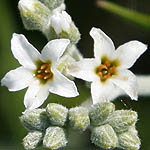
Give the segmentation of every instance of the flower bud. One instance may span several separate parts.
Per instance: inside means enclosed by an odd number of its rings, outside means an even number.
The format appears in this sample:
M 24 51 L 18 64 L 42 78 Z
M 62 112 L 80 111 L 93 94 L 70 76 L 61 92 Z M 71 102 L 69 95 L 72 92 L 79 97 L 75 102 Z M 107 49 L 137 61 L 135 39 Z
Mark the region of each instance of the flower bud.
M 73 76 L 70 75 L 68 71 L 68 66 L 76 61 L 78 61 L 82 59 L 83 58 L 81 54 L 75 45 L 70 45 L 72 46 L 67 47 L 67 49 L 63 55 L 60 59 L 58 63 L 57 68 L 62 74 L 66 76 L 70 79 L 72 80 L 74 79 Z
M 83 57 L 79 50 L 75 45 L 70 45 L 72 46 L 68 46 L 66 51 L 65 51 L 64 55 L 69 55 L 77 61 L 79 61 L 83 59 Z
M 64 3 L 64 0 L 38 0 L 45 4 L 45 6 L 46 6 L 50 9 L 52 10 L 58 7 L 63 3 Z
M 34 131 L 27 134 L 27 135 L 23 140 L 23 145 L 26 150 L 32 150 L 38 147 L 41 143 L 43 135 L 43 133 L 39 131 Z
M 60 148 L 65 147 L 68 142 L 66 138 L 66 134 L 63 128 L 57 127 L 50 127 L 46 129 L 46 131 L 43 141 L 43 145 L 47 148 L 52 149 L 50 150 L 55 150 Z
M 90 124 L 90 120 L 88 114 L 88 110 L 86 108 L 82 107 L 74 107 L 76 108 L 71 108 L 69 111 L 69 119 L 70 123 L 69 121 L 71 127 L 75 130 L 81 131 L 85 131 L 88 127 Z
M 134 130 L 133 133 L 130 129 L 129 131 L 121 133 L 122 134 L 118 135 L 119 144 L 120 146 L 119 147 L 126 150 L 139 150 L 140 148 L 141 143 L 139 138 L 137 134 L 135 134 Z
M 115 105 L 113 103 L 107 102 L 100 102 L 102 103 L 98 103 L 94 105 L 93 104 L 89 112 L 89 116 L 91 120 L 91 124 L 94 125 L 100 125 L 104 124 L 107 120 L 110 114 L 115 111 Z
M 116 111 L 111 115 L 109 119 L 109 123 L 114 129 L 117 133 L 119 133 L 127 131 L 130 127 L 134 126 L 137 120 L 137 113 L 135 111 L 127 110 L 118 110 Z
M 70 39 L 70 40 L 72 44 L 76 44 L 79 40 L 80 38 L 80 34 L 77 28 L 74 24 L 69 14 L 65 11 L 59 12 L 60 11 L 55 11 L 51 17 L 50 18 L 51 25 L 49 30 L 45 32 L 46 37 L 47 35 L 48 40 L 56 39 L 61 38 L 65 38 Z
M 18 4 L 18 8 L 19 8 L 22 20 L 24 25 L 27 30 L 38 30 L 42 31 L 46 29 L 45 28 L 49 27 L 49 17 L 51 13 L 49 9 L 43 4 L 37 0 L 20 0 Z
M 46 110 L 44 109 L 33 109 L 35 110 L 28 111 L 23 115 L 20 117 L 20 120 L 24 126 L 27 130 L 40 130 L 40 131 L 45 129 L 47 128 L 49 123 L 48 124 L 48 119 L 46 115 Z
M 116 134 L 112 127 L 108 124 L 104 125 L 101 126 L 97 127 L 96 127 L 92 129 L 91 138 L 92 143 L 93 143 L 98 146 L 105 149 L 112 149 L 118 146 L 118 139 Z
M 52 125 L 64 126 L 65 122 L 66 122 L 68 113 L 68 109 L 65 107 L 59 104 L 53 103 L 51 103 L 47 105 L 46 110 L 46 111 L 48 115 Z

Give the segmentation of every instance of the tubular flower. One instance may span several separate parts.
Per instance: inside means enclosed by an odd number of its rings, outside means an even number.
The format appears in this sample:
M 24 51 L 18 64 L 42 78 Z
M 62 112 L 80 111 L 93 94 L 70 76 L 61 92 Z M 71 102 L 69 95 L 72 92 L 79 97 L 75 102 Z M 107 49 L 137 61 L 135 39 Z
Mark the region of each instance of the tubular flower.
M 68 66 L 68 69 L 71 75 L 78 78 L 91 82 L 91 91 L 93 102 L 93 103 L 97 103 L 99 101 L 105 100 L 109 101 L 113 99 L 118 93 L 119 95 L 120 90 L 124 90 L 126 94 L 128 94 L 131 98 L 132 99 L 137 100 L 137 82 L 136 77 L 132 72 L 128 70 L 136 61 L 142 53 L 144 53 L 147 48 L 148 47 L 144 44 L 138 41 L 131 41 L 124 44 L 117 48 L 116 51 L 112 41 L 104 32 L 99 29 L 95 28 L 92 28 L 90 32 L 91 37 L 94 39 L 94 56 L 95 58 L 88 59 L 84 59 Z
M 14 33 L 11 42 L 11 49 L 14 56 L 22 66 L 8 72 L 1 81 L 1 84 L 7 87 L 8 87 L 9 91 L 16 91 L 21 90 L 27 87 L 28 87 L 27 91 L 24 97 L 24 104 L 28 111 L 36 108 L 42 105 L 47 98 L 50 92 L 66 97 L 74 97 L 78 95 L 77 89 L 73 81 L 71 81 L 60 73 L 56 68 L 60 57 L 61 57 L 70 42 L 68 39 L 61 39 L 53 40 L 47 43 L 47 44 L 43 49 L 41 53 L 41 54 L 30 44 L 24 36 L 24 35 Z

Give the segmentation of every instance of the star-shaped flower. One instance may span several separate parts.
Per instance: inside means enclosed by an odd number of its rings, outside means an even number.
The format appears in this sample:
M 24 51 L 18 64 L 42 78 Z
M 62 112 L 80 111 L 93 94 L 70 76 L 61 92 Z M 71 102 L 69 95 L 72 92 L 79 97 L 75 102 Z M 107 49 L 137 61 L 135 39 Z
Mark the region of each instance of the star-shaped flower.
M 71 75 L 75 77 L 80 78 L 87 81 L 92 82 L 91 87 L 91 91 L 93 102 L 94 103 L 104 100 L 110 101 L 111 100 L 117 95 L 119 90 L 121 89 L 125 91 L 131 98 L 132 99 L 137 100 L 137 82 L 136 77 L 132 72 L 128 70 L 136 61 L 142 53 L 144 53 L 147 48 L 148 47 L 144 44 L 138 41 L 131 41 L 122 45 L 115 50 L 115 49 L 114 45 L 112 41 L 104 32 L 99 29 L 95 28 L 91 29 L 90 34 L 94 40 L 94 54 L 95 58 L 89 59 L 84 59 L 69 66 L 68 68 Z
M 63 75 L 56 69 L 59 59 L 62 55 L 70 42 L 68 39 L 59 39 L 53 40 L 47 43 L 47 44 L 43 49 L 41 53 L 41 54 L 30 44 L 24 36 L 24 35 L 14 33 L 11 42 L 11 49 L 14 56 L 22 66 L 8 72 L 1 81 L 1 84 L 8 87 L 9 91 L 16 91 L 21 90 L 27 87 L 29 87 L 24 97 L 24 104 L 28 111 L 36 108 L 42 105 L 43 103 L 47 98 L 50 92 L 66 97 L 74 97 L 78 95 L 77 89 L 73 81 L 71 81 Z

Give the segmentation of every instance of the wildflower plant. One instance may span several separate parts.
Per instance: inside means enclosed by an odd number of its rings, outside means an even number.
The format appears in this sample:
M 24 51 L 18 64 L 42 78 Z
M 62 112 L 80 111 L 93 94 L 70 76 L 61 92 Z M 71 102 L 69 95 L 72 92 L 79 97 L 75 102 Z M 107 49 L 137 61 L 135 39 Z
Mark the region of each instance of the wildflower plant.
M 91 132 L 91 143 L 101 148 L 108 149 L 112 149 L 116 148 L 136 150 L 140 149 L 141 143 L 136 129 L 136 125 L 138 118 L 137 112 L 130 110 L 116 110 L 114 105 L 111 101 L 121 94 L 122 89 L 131 99 L 136 100 L 138 99 L 138 84 L 136 76 L 132 72 L 128 70 L 147 49 L 147 45 L 135 40 L 126 43 L 117 48 L 116 51 L 112 41 L 101 29 L 93 27 L 90 32 L 90 34 L 94 41 L 94 58 L 84 58 L 78 49 L 77 44 L 80 39 L 80 33 L 71 17 L 65 10 L 65 5 L 64 0 L 19 0 L 18 6 L 24 27 L 28 30 L 37 30 L 41 31 L 48 41 L 48 42 L 41 52 L 41 53 L 28 42 L 24 35 L 14 33 L 11 40 L 11 49 L 12 53 L 21 66 L 14 70 L 9 71 L 3 78 L 0 85 L 8 87 L 9 91 L 18 91 L 28 87 L 24 97 L 24 104 L 26 109 L 20 117 L 20 120 L 22 124 L 27 130 L 29 132 L 23 140 L 23 145 L 25 149 L 30 150 L 42 147 L 54 150 L 67 146 L 69 130 L 76 130 L 79 134 L 88 130 Z M 62 105 L 55 103 L 50 103 L 44 108 L 39 108 L 48 97 L 49 93 L 53 93 L 65 97 L 75 97 L 79 95 L 77 88 L 74 82 L 75 77 L 91 82 L 91 95 L 93 104 L 88 107 L 79 106 L 70 108 L 70 109 Z

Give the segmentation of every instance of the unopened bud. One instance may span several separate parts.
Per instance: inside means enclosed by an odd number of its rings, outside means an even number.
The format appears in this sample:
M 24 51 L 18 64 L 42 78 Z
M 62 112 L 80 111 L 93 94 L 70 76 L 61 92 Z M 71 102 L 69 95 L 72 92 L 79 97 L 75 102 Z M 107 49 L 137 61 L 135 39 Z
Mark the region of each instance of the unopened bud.
M 46 29 L 45 28 L 49 27 L 49 17 L 51 13 L 49 9 L 43 4 L 37 0 L 20 0 L 18 4 L 18 8 L 19 8 L 22 20 L 24 25 L 27 30 L 38 30 L 42 31 Z
M 48 40 L 56 39 L 61 38 L 65 38 L 70 39 L 71 43 L 75 44 L 79 41 L 80 37 L 80 33 L 79 33 L 78 29 L 73 22 L 69 14 L 65 11 L 59 12 L 60 11 L 55 11 L 51 17 L 50 16 L 51 22 L 50 20 L 51 24 L 50 29 L 47 31 L 46 31 L 45 35 L 47 36 Z
M 46 6 L 50 9 L 52 10 L 58 7 L 63 3 L 64 3 L 64 0 L 38 0 L 45 4 L 45 6 Z
M 111 113 L 115 111 L 115 105 L 113 103 L 107 102 L 100 102 L 102 103 L 98 103 L 93 105 L 92 106 L 89 112 L 89 116 L 91 120 L 91 124 L 94 125 L 101 125 L 105 123 L 110 115 Z
M 27 135 L 23 140 L 23 145 L 26 150 L 32 150 L 38 147 L 41 143 L 43 135 L 43 133 L 39 131 L 34 131 L 27 134 Z
M 63 55 L 60 59 L 58 63 L 57 68 L 62 74 L 66 76 L 70 79 L 72 80 L 74 79 L 73 76 L 72 77 L 68 71 L 68 66 L 76 61 L 78 61 L 84 58 L 82 56 L 81 54 L 75 45 L 71 45 L 67 47 L 67 49 Z
M 74 107 L 76 108 L 71 108 L 69 111 L 69 119 L 70 123 L 69 121 L 71 127 L 75 130 L 84 131 L 88 128 L 90 124 L 90 120 L 88 114 L 88 110 L 86 108 L 82 107 Z
M 49 125 L 47 116 L 46 114 L 46 110 L 44 109 L 33 109 L 35 110 L 28 111 L 23 115 L 20 117 L 20 120 L 24 126 L 27 130 L 41 130 L 39 131 L 46 129 L 48 126 Z
M 137 134 L 134 133 L 136 132 L 132 132 L 131 130 L 123 133 L 122 133 L 119 135 L 118 136 L 120 148 L 127 150 L 139 150 L 140 148 L 141 143 L 139 138 Z
M 137 120 L 137 113 L 135 111 L 127 110 L 118 110 L 116 111 L 111 115 L 109 119 L 109 123 L 114 129 L 117 133 L 119 133 L 127 131 L 130 127 L 134 126 Z
M 118 139 L 116 134 L 112 127 L 108 124 L 104 125 L 101 126 L 97 127 L 96 127 L 92 129 L 91 139 L 92 143 L 93 143 L 98 146 L 105 149 L 112 149 L 118 146 Z
M 52 149 L 50 150 L 55 150 L 63 147 L 66 146 L 67 142 L 68 143 L 66 136 L 66 134 L 63 128 L 57 127 L 50 127 L 46 129 L 46 131 L 43 141 L 43 145 L 47 148 Z
M 65 122 L 66 122 L 68 113 L 68 109 L 65 107 L 59 104 L 53 103 L 51 103 L 47 105 L 46 110 L 46 111 L 48 115 L 52 125 L 64 126 Z
M 65 55 L 69 55 L 77 61 L 79 61 L 83 59 L 83 57 L 79 50 L 75 45 L 70 45 L 72 46 L 68 46 L 64 54 Z

